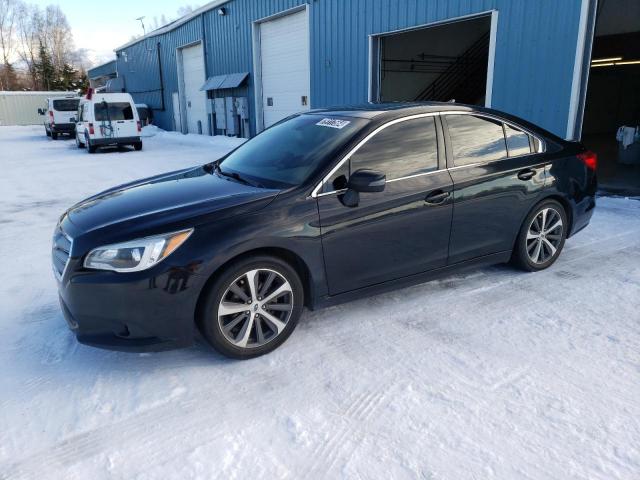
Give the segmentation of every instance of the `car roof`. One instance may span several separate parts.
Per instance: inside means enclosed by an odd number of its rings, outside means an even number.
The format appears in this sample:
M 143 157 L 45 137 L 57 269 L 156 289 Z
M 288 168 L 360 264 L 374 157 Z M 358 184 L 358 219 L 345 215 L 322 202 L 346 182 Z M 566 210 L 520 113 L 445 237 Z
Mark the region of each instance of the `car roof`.
M 369 103 L 353 105 L 340 106 L 311 110 L 307 113 L 321 115 L 319 114 L 373 119 L 379 117 L 390 117 L 405 116 L 414 114 L 438 112 L 451 109 L 460 110 L 472 110 L 478 107 L 473 106 L 448 102 L 391 102 L 387 103 Z
M 390 102 L 388 103 L 369 103 L 334 107 L 310 110 L 305 114 L 318 115 L 325 115 L 360 118 L 372 120 L 376 123 L 384 123 L 395 119 L 418 114 L 443 112 L 447 111 L 484 113 L 493 116 L 559 142 L 563 142 L 560 138 L 548 131 L 523 119 L 507 113 L 490 108 L 453 102 Z
M 82 102 L 90 102 L 99 103 L 103 101 L 110 102 L 128 102 L 133 103 L 133 99 L 129 93 L 96 93 L 94 92 L 90 101 L 85 97 L 87 96 L 82 97 Z

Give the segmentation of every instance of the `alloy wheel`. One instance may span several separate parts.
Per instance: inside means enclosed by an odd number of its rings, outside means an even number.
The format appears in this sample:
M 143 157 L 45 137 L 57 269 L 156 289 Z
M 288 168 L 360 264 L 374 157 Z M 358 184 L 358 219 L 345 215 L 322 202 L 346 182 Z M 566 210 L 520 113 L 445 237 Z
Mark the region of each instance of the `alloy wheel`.
M 291 285 L 281 273 L 270 269 L 255 269 L 247 272 L 234 280 L 227 288 L 222 296 L 218 308 L 218 323 L 221 331 L 226 339 L 236 347 L 247 348 L 256 348 L 268 343 L 282 333 L 291 317 L 293 310 L 294 297 Z
M 562 217 L 558 211 L 553 208 L 547 207 L 538 212 L 533 219 L 528 229 L 526 239 L 526 248 L 529 259 L 535 264 L 543 264 L 551 259 L 556 253 L 563 239 L 563 224 Z

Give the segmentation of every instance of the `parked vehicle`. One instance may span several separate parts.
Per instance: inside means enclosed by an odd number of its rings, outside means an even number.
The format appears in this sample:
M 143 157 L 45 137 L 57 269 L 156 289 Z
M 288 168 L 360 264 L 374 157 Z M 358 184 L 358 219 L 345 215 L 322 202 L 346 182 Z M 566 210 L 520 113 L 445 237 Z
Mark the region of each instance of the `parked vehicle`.
M 89 153 L 95 153 L 98 148 L 109 146 L 132 146 L 137 150 L 141 150 L 143 145 L 141 138 L 141 123 L 133 99 L 129 93 L 94 93 L 90 91 L 87 96 L 81 100 L 74 120 L 76 124 L 76 143 L 79 148 L 87 148 Z
M 296 326 L 304 306 L 313 309 L 425 281 L 457 270 L 510 261 L 527 272 L 545 269 L 557 261 L 566 239 L 588 225 L 595 206 L 597 156 L 578 143 L 567 142 L 521 119 L 489 109 L 452 104 L 431 103 L 414 105 L 379 105 L 313 111 L 296 115 L 271 127 L 216 162 L 118 186 L 83 201 L 64 212 L 56 228 L 53 243 L 53 265 L 64 315 L 80 342 L 102 347 L 126 350 L 162 349 L 192 344 L 195 325 L 218 351 L 233 358 L 248 358 L 267 353 L 284 342 Z
M 153 111 L 148 105 L 144 104 L 135 104 L 138 114 L 141 123 L 143 127 L 153 124 Z
M 46 135 L 57 141 L 58 135 L 63 134 L 75 135 L 75 124 L 72 120 L 77 112 L 80 99 L 74 95 L 72 96 L 64 96 L 47 98 L 47 109 L 38 108 L 38 113 L 44 117 L 44 124 Z

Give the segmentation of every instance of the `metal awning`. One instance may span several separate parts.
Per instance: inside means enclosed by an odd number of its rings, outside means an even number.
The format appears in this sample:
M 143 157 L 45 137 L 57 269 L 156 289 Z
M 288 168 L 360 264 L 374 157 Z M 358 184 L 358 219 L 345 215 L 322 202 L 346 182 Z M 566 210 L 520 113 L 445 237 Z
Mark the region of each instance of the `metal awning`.
M 236 73 L 213 76 L 208 79 L 200 89 L 202 91 L 206 91 L 224 89 L 237 88 L 245 81 L 249 74 L 248 72 L 244 72 L 240 73 Z

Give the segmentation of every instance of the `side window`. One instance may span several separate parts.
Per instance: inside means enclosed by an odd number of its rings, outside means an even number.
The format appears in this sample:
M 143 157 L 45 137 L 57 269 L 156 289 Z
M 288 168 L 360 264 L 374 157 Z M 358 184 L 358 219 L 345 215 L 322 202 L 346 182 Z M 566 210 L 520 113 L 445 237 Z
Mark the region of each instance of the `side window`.
M 364 168 L 378 170 L 386 174 L 387 180 L 391 180 L 436 170 L 438 165 L 437 152 L 437 141 L 434 117 L 423 117 L 397 123 L 383 129 L 363 145 L 351 158 L 351 173 Z
M 455 166 L 462 166 L 502 159 L 507 157 L 505 138 L 501 122 L 469 115 L 445 115 L 452 147 L 452 152 Z
M 506 142 L 509 156 L 511 157 L 530 154 L 531 150 L 530 137 L 525 133 L 506 124 L 505 123 Z

